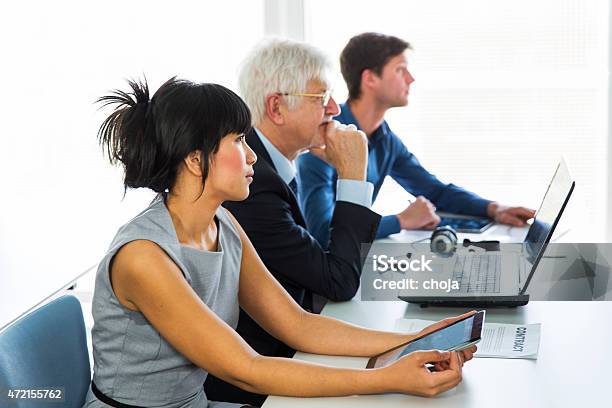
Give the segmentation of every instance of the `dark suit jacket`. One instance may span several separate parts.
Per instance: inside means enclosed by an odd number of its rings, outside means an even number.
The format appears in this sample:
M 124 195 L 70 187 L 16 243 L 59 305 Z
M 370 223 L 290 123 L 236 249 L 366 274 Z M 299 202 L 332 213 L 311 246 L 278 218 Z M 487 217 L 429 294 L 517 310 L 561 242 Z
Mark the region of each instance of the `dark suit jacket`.
M 362 264 L 361 243 L 370 243 L 374 240 L 380 219 L 379 215 L 362 206 L 347 202 L 337 201 L 331 223 L 329 250 L 324 250 L 306 228 L 306 224 L 294 193 L 278 174 L 269 155 L 256 133 L 253 129 L 247 136 L 247 142 L 257 155 L 258 159 L 254 166 L 254 179 L 251 184 L 249 198 L 240 202 L 227 202 L 223 205 L 236 217 L 250 239 L 266 267 L 296 301 L 305 308 L 310 308 L 313 293 L 334 301 L 347 301 L 354 296 L 359 286 Z M 241 309 L 237 332 L 261 355 L 291 357 L 294 351 L 259 327 L 245 312 Z M 245 392 L 209 375 L 205 387 L 209 400 L 227 401 L 260 405 L 265 397 Z M 258 292 L 251 295 L 258 296 Z

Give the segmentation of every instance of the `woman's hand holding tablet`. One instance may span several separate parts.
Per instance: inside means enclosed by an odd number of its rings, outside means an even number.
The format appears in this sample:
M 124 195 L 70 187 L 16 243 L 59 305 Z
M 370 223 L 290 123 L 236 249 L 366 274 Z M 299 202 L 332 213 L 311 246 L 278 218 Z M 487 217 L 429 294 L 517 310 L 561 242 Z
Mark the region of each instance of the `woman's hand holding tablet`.
M 485 311 L 472 312 L 453 318 L 443 320 L 439 322 L 435 323 L 419 332 L 416 336 L 407 342 L 399 345 L 378 355 L 371 358 L 367 364 L 367 368 L 378 368 L 386 366 L 392 363 L 402 357 L 412 352 L 422 350 L 460 351 L 464 352 L 461 357 L 466 361 L 472 358 L 473 354 L 476 350 L 474 346 L 481 338 L 482 329 L 484 322 Z
M 462 363 L 458 352 L 454 352 L 434 350 L 427 351 L 416 351 L 404 356 L 387 366 L 379 369 L 387 371 L 385 377 L 390 384 L 397 384 L 397 389 L 392 391 L 428 397 L 431 397 L 451 389 L 460 383 L 462 378 Z M 436 365 L 445 364 L 446 368 L 439 371 L 432 371 L 427 368 L 427 364 L 432 364 Z
M 423 329 L 417 334 L 415 338 L 418 338 L 442 329 L 456 322 L 464 319 L 477 313 L 477 311 L 471 311 L 464 314 L 454 317 L 444 319 L 432 324 L 429 326 Z M 464 363 L 472 359 L 475 352 L 476 352 L 477 348 L 474 344 L 461 350 L 455 350 L 460 352 L 459 355 Z M 439 364 L 434 364 L 435 368 L 440 370 Z M 484 320 L 484 313 L 483 318 Z
M 452 388 L 461 381 L 462 367 L 464 362 L 471 359 L 476 350 L 475 344 L 480 340 L 484 319 L 485 311 L 473 311 L 457 317 L 445 319 L 429 326 L 418 333 L 412 339 L 370 359 L 366 368 L 376 368 L 388 371 L 393 378 L 397 375 L 398 392 L 405 392 L 425 396 L 433 396 Z

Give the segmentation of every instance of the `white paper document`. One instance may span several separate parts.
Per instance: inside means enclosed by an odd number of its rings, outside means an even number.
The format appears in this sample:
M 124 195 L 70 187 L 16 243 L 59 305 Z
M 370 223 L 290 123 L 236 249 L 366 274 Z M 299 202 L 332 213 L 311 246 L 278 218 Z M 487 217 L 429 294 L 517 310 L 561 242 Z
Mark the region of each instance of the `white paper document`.
M 520 325 L 514 324 L 485 323 L 482 334 L 482 339 L 477 345 L 478 349 L 474 357 L 491 358 L 506 358 L 537 359 L 540 339 L 541 324 L 524 324 Z M 416 319 L 405 319 L 401 318 L 396 320 L 395 327 L 395 331 L 400 332 L 417 332 L 435 322 L 431 321 Z

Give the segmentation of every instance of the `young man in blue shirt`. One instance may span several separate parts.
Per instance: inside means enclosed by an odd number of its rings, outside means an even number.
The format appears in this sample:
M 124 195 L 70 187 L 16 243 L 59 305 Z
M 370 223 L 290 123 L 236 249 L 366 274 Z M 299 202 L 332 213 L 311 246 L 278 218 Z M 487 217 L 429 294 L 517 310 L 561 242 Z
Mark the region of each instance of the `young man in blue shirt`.
M 435 209 L 447 212 L 490 217 L 498 222 L 516 226 L 525 225 L 525 221 L 534 216 L 535 211 L 522 207 L 508 207 L 486 199 L 455 185 L 442 182 L 420 165 L 418 160 L 392 131 L 383 117 L 388 109 L 407 105 L 410 85 L 414 80 L 409 71 L 405 51 L 411 48 L 408 43 L 396 37 L 375 33 L 364 33 L 352 38 L 343 50 L 340 58 L 342 74 L 349 90 L 349 99 L 341 108 L 341 113 L 333 119 L 345 124 L 354 124 L 368 136 L 368 157 L 367 180 L 374 185 L 374 200 L 388 174 L 408 192 L 418 198 L 399 214 L 383 216 L 377 232 L 377 238 L 381 238 L 404 229 L 433 229 L 440 221 Z M 310 152 L 299 157 L 297 162 L 300 182 L 300 202 L 309 230 L 323 247 L 327 246 L 329 238 L 329 224 L 335 203 L 337 175 L 333 167 L 325 162 L 323 148 L 312 148 Z

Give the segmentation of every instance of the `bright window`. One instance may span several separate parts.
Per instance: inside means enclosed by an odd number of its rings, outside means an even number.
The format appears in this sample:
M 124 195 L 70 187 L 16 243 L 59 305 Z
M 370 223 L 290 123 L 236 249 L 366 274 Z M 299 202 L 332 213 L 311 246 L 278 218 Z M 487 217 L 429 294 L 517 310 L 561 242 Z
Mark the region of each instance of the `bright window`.
M 2 196 L 0 222 L 0 328 L 7 317 L 23 311 L 61 287 L 102 257 L 118 227 L 145 207 L 153 195 L 146 191 L 129 191 L 124 200 L 120 168 L 113 170 L 103 156 L 96 139 L 96 133 L 104 115 L 94 105 L 95 99 L 115 88 L 126 89 L 126 78 L 141 78 L 145 73 L 153 93 L 163 81 L 175 75 L 195 81 L 217 82 L 236 90 L 238 65 L 248 51 L 264 34 L 263 1 L 226 0 L 222 2 L 186 1 L 163 2 L 110 0 L 95 2 L 61 1 L 13 1 L 3 7 L 0 17 L 2 92 L 0 111 L 2 122 L 0 157 Z
M 376 31 L 398 36 L 410 42 L 414 49 L 409 58 L 410 68 L 416 80 L 411 89 L 409 107 L 390 110 L 387 116 L 389 124 L 428 169 L 442 180 L 463 186 L 486 197 L 506 203 L 527 205 L 537 208 L 560 155 L 565 155 L 578 185 L 570 204 L 580 223 L 587 226 L 591 240 L 603 238 L 606 216 L 608 84 L 608 2 L 604 0 L 591 1 L 571 0 L 521 0 L 510 2 L 479 0 L 461 0 L 406 1 L 380 0 L 375 2 L 359 0 L 326 2 L 306 0 L 306 39 L 327 52 L 336 62 L 340 52 L 350 37 L 364 31 Z M 374 208 L 385 214 L 398 212 L 406 207 L 408 196 L 396 183 L 386 182 Z M 344 101 L 347 91 L 340 76 L 335 87 L 337 97 Z

